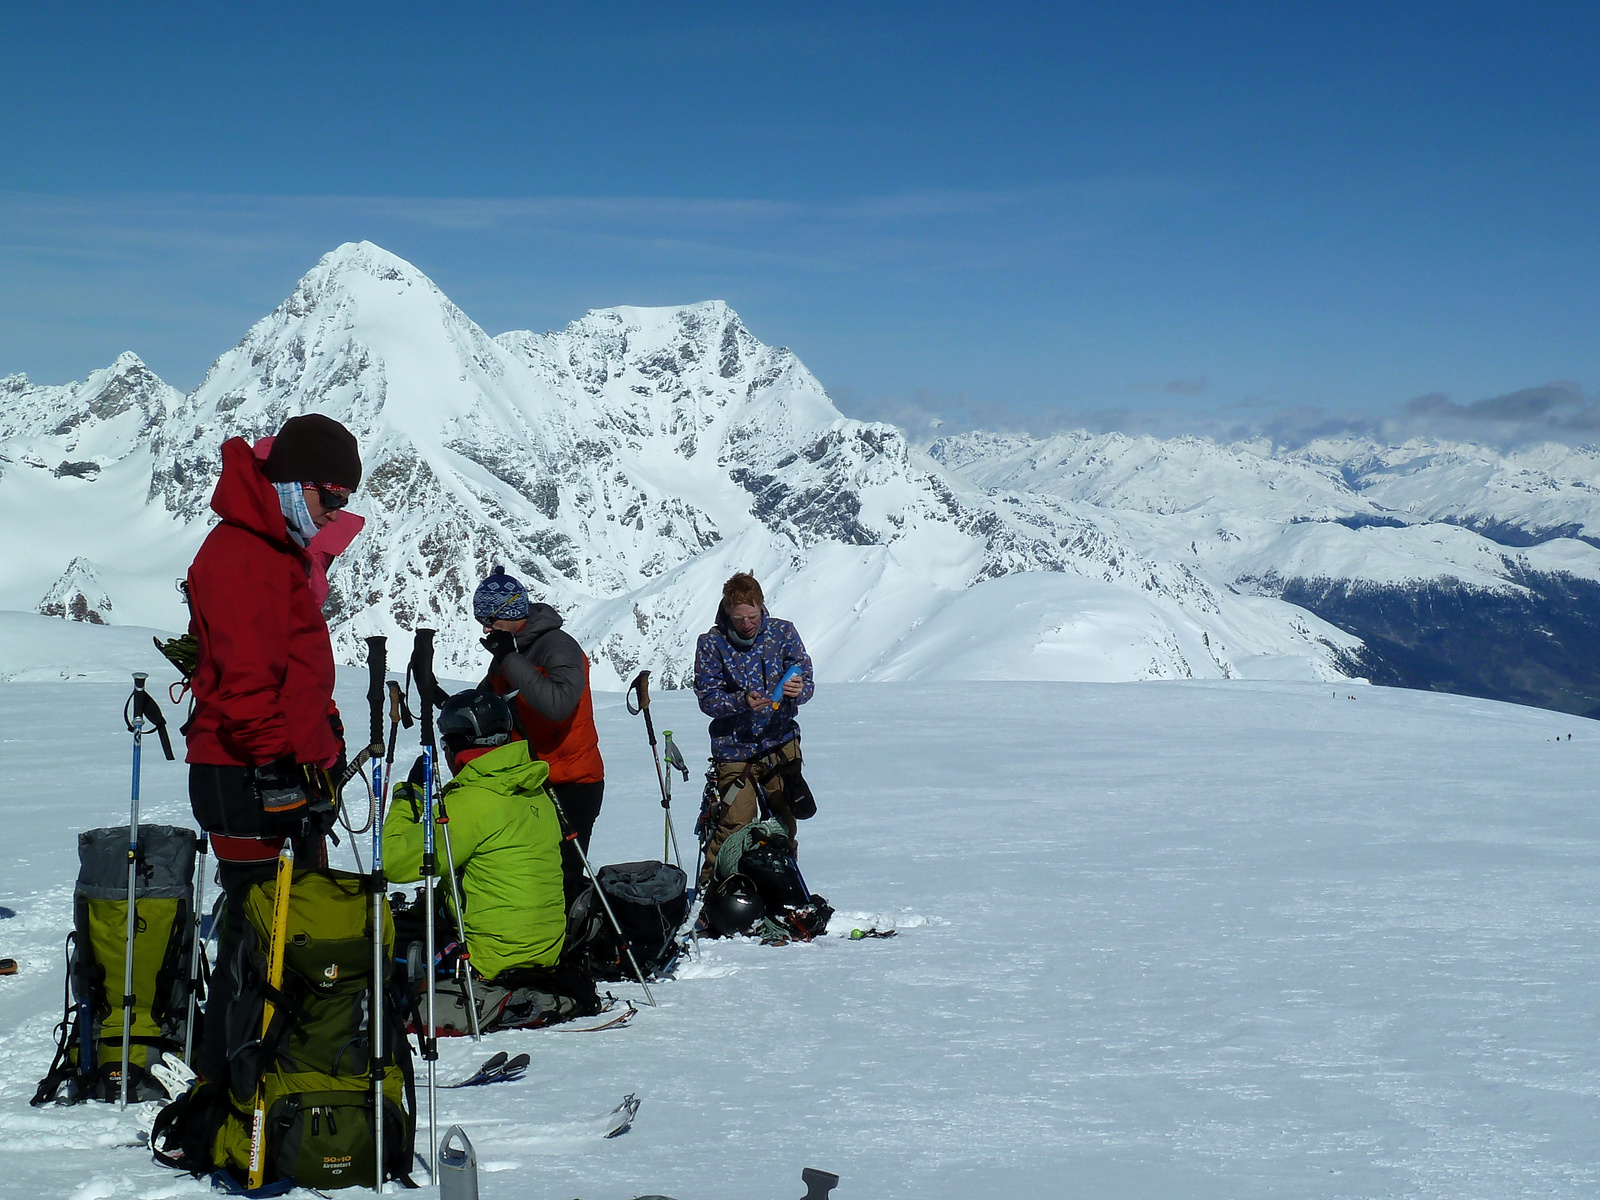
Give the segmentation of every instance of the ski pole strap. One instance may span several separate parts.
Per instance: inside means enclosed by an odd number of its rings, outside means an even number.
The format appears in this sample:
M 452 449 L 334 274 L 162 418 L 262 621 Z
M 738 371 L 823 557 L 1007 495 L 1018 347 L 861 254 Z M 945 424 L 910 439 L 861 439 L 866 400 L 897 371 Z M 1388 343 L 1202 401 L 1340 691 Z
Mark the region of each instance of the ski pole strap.
M 356 757 L 349 762 L 346 769 L 334 784 L 334 790 L 339 793 L 359 774 L 366 763 L 377 758 L 382 752 L 381 740 L 378 744 L 364 747 L 359 751 Z
M 625 704 L 631 716 L 647 712 L 650 703 L 648 690 L 650 672 L 642 669 L 630 684 L 625 697 Z
M 124 720 L 128 731 L 138 737 L 143 733 L 141 722 L 147 722 L 156 730 L 165 758 L 169 761 L 175 760 L 164 715 L 158 701 L 145 690 L 145 675 L 136 673 L 134 689 L 125 705 Z

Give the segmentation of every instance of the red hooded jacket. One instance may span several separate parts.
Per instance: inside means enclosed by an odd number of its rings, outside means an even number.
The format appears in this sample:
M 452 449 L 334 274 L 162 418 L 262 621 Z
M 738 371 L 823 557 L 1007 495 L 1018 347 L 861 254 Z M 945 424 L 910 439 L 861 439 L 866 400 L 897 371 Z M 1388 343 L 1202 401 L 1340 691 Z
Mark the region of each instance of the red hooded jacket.
M 291 755 L 298 763 L 332 766 L 340 748 L 329 721 L 335 675 L 329 632 L 308 583 L 309 557 L 289 536 L 275 487 L 266 479 L 248 442 L 234 437 L 222 445 L 223 469 L 210 504 L 223 520 L 207 537 L 189 570 L 188 585 L 200 657 L 191 683 L 196 707 L 186 735 L 188 763 L 249 766 Z

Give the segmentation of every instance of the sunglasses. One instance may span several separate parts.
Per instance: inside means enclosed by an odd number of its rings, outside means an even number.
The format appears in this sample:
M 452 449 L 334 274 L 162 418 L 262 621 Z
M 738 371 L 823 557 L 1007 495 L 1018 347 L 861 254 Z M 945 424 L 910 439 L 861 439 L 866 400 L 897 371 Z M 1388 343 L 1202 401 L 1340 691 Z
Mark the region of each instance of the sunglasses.
M 311 483 L 303 486 L 313 489 L 317 492 L 322 508 L 326 511 L 335 511 L 344 507 L 348 504 L 352 490 L 334 484 L 318 483 Z

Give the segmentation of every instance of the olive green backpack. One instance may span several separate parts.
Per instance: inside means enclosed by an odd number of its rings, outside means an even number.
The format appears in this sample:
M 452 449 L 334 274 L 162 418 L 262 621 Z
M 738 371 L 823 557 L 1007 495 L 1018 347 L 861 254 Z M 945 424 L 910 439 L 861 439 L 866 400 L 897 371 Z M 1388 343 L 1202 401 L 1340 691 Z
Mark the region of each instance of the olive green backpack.
M 72 1104 L 91 1099 L 115 1103 L 120 1097 L 128 887 L 128 826 L 83 831 L 78 838 L 80 868 L 74 891 L 74 927 L 66 942 L 67 972 L 63 1017 L 57 1028 L 57 1053 L 31 1104 Z M 167 1099 L 166 1091 L 146 1072 L 164 1050 L 182 1055 L 187 1027 L 194 923 L 192 895 L 199 838 L 192 830 L 164 825 L 140 824 L 135 879 L 136 929 L 134 939 L 129 1100 Z
M 265 1185 L 280 1181 L 321 1190 L 373 1185 L 374 1159 L 370 1010 L 373 949 L 369 877 L 340 870 L 295 870 L 290 887 L 282 983 L 265 1037 L 261 1027 L 264 1003 L 271 991 L 266 975 L 276 881 L 269 878 L 251 888 L 245 901 L 246 932 L 236 969 L 237 991 L 224 1005 L 229 1078 L 201 1083 L 162 1112 L 150 1139 L 158 1161 L 199 1174 L 223 1172 L 237 1184 L 248 1179 L 253 1111 L 259 1086 L 265 1104 Z M 411 1051 L 397 997 L 385 980 L 382 1055 L 385 1179 L 406 1179 L 414 1154 L 415 1106 Z M 384 962 L 393 963 L 394 924 L 385 900 L 382 909 Z

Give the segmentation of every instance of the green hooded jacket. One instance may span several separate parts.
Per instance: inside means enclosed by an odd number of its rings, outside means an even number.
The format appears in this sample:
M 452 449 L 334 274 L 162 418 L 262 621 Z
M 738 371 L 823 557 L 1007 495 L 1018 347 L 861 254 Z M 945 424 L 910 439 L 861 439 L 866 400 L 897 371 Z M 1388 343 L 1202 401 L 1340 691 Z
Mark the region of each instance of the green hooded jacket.
M 526 967 L 552 968 L 560 960 L 566 929 L 559 821 L 546 787 L 547 764 L 529 760 L 526 741 L 515 741 L 467 762 L 440 795 L 447 812 L 454 864 L 461 888 L 466 942 L 478 974 L 492 980 L 505 970 Z M 421 789 L 403 783 L 397 787 L 383 830 L 384 871 L 390 882 L 409 883 L 421 879 L 423 840 Z M 436 857 L 441 875 L 448 871 L 442 826 L 436 826 Z M 448 904 L 450 897 L 448 879 L 440 881 Z

